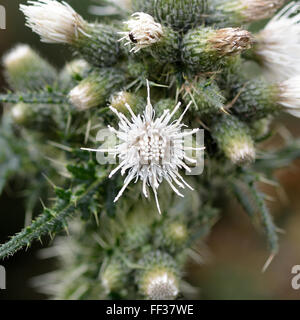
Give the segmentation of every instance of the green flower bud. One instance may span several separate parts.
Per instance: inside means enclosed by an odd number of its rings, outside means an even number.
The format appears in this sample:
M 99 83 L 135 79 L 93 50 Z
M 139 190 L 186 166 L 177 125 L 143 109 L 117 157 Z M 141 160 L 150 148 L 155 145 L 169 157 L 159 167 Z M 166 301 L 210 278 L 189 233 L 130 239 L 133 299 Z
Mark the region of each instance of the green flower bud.
M 184 86 L 185 93 L 184 91 L 183 97 L 186 103 L 193 102 L 194 109 L 200 114 L 211 114 L 216 113 L 220 111 L 224 108 L 225 99 L 222 94 L 218 86 L 214 80 L 210 79 L 200 79 L 200 80 L 190 83 L 187 82 Z
M 87 78 L 83 80 L 74 88 L 70 91 L 69 95 L 69 99 L 72 104 L 79 110 L 86 110 L 90 108 L 103 105 L 112 92 L 120 88 L 124 82 L 124 78 L 123 74 L 118 71 L 114 69 L 101 69 L 103 70 L 95 71 L 90 74 Z
M 27 104 L 20 102 L 12 107 L 11 112 L 11 116 L 14 122 L 15 123 L 21 126 L 37 131 L 49 133 L 51 131 L 56 128 L 56 124 L 54 119 L 57 112 L 57 106 L 53 105 L 39 104 Z
M 269 133 L 272 120 L 269 116 L 268 118 L 266 118 L 260 119 L 251 123 L 251 128 L 250 126 L 252 136 L 256 139 L 260 139 L 264 137 Z
M 186 224 L 182 221 L 165 221 L 162 228 L 157 228 L 156 233 L 155 239 L 157 246 L 166 248 L 170 252 L 182 251 L 187 242 L 189 238 L 189 232 Z
M 65 89 L 69 89 L 73 88 L 76 84 L 76 81 L 82 80 L 82 79 L 87 73 L 90 68 L 90 66 L 85 60 L 81 59 L 76 59 L 66 64 L 62 71 L 61 72 L 59 77 L 60 83 L 60 88 L 64 90 Z
M 192 66 L 193 68 L 203 72 L 216 70 L 226 65 L 229 57 L 237 55 L 250 48 L 252 43 L 252 36 L 248 31 L 237 28 L 225 28 L 217 30 L 208 27 L 206 28 L 200 28 L 191 30 L 185 35 L 183 40 L 182 57 L 183 61 L 189 66 Z
M 116 259 L 112 258 L 108 263 L 104 263 L 101 269 L 100 277 L 101 283 L 104 288 L 106 292 L 106 294 L 109 294 L 113 292 L 117 292 L 123 288 L 124 286 L 124 282 L 126 274 L 126 272 L 125 265 L 118 259 Z
M 7 80 L 12 89 L 19 90 L 27 90 L 25 89 L 36 90 L 41 89 L 48 85 L 53 85 L 56 79 L 57 75 L 56 71 L 47 61 L 42 58 L 33 50 L 27 45 L 20 44 L 18 45 L 5 55 L 3 59 L 3 64 L 5 69 Z
M 129 113 L 128 109 L 126 108 L 126 104 L 128 104 L 135 113 L 138 113 L 143 110 L 146 104 L 143 98 L 135 94 L 125 91 L 120 91 L 120 92 L 113 94 L 110 99 L 111 106 L 120 112 L 126 115 L 130 114 Z
M 168 98 L 169 99 L 162 99 L 157 102 L 154 106 L 154 110 L 155 110 L 157 116 L 160 117 L 166 109 L 173 110 L 176 105 L 176 101 L 172 99 Z M 174 118 L 179 118 L 181 113 L 180 114 L 180 110 L 179 110 L 175 113 Z
M 90 63 L 95 66 L 110 66 L 117 63 L 122 53 L 118 39 L 118 30 L 111 26 L 106 25 L 102 24 L 88 24 L 84 33 L 80 35 L 73 44 L 77 52 L 85 59 Z
M 225 115 L 225 116 L 220 117 L 212 128 L 212 134 L 215 140 L 217 141 L 219 149 L 224 152 L 225 156 L 229 159 L 235 164 L 241 165 L 253 162 L 255 159 L 255 150 L 254 143 L 250 134 L 250 131 L 246 124 L 242 122 L 236 118 L 232 116 Z
M 175 268 L 175 263 L 171 257 L 168 254 L 157 251 L 146 256 L 146 258 L 139 262 L 139 265 L 143 266 L 143 270 L 138 273 L 136 280 L 138 284 L 140 293 L 148 299 L 155 300 L 160 300 L 175 299 L 179 292 L 179 281 L 178 274 Z
M 270 114 L 274 114 L 281 110 L 281 106 L 277 103 L 279 94 L 279 87 L 275 84 L 271 84 L 267 82 L 263 79 L 255 79 L 248 81 L 245 83 L 236 84 L 233 93 L 233 97 L 237 97 L 236 101 L 233 108 L 234 112 L 245 119 L 253 120 L 257 120 L 265 117 Z
M 287 0 L 226 0 L 222 0 L 217 4 L 215 9 L 219 11 L 219 15 L 223 15 L 225 20 L 226 18 L 232 24 L 236 25 L 240 25 L 244 23 L 248 23 L 253 22 L 258 20 L 270 18 Z
M 200 0 L 147 0 L 149 1 L 141 0 L 133 0 L 133 7 L 135 11 L 142 11 L 152 15 L 161 23 L 170 26 L 176 30 L 187 29 L 199 24 L 203 23 L 205 13 L 207 9 L 206 1 Z

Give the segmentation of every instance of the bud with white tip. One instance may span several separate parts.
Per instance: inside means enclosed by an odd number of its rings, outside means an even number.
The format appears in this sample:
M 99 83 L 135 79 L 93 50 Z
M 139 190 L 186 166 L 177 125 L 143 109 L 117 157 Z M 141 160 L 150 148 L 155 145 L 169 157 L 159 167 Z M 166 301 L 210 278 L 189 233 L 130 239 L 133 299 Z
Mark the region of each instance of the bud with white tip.
M 60 83 L 60 87 L 63 89 L 70 89 L 72 88 L 76 85 L 76 81 L 78 81 L 82 79 L 87 73 L 91 67 L 90 66 L 85 60 L 81 59 L 76 59 L 72 61 L 68 63 L 67 63 L 61 72 L 59 77 Z
M 112 107 L 120 112 L 121 112 L 127 116 L 129 112 L 127 108 L 126 109 L 126 104 L 130 105 L 133 111 L 139 113 L 142 109 L 145 103 L 143 98 L 135 94 L 131 93 L 127 91 L 119 91 L 111 96 L 110 101 Z
M 29 46 L 24 44 L 19 44 L 8 52 L 3 58 L 2 60 L 8 82 L 11 87 L 16 90 L 22 90 L 29 89 L 34 90 L 41 89 L 48 85 L 53 85 L 56 79 L 57 75 L 56 70 L 45 60 Z
M 207 27 L 205 28 L 199 28 L 191 30 L 184 36 L 183 43 L 183 52 L 182 57 L 184 62 L 195 67 L 200 69 L 202 71 L 209 71 L 217 69 L 226 63 L 228 57 L 235 56 L 250 48 L 252 44 L 253 38 L 250 32 L 237 28 L 225 28 L 217 30 Z
M 55 118 L 58 113 L 58 109 L 56 105 L 40 104 L 28 104 L 21 102 L 19 102 L 11 108 L 10 112 L 13 122 L 18 125 L 30 129 L 37 131 L 47 133 L 49 137 L 51 134 L 55 134 L 55 131 L 57 127 L 55 120 Z
M 101 283 L 105 290 L 107 294 L 120 290 L 124 284 L 125 274 L 126 276 L 125 268 L 124 264 L 118 259 L 117 259 L 112 258 L 109 262 L 103 264 L 101 268 L 100 275 L 100 277 Z
M 217 141 L 219 149 L 224 153 L 226 157 L 232 161 L 232 163 L 239 165 L 246 164 L 253 162 L 255 159 L 256 152 L 255 151 L 254 142 L 250 134 L 250 130 L 245 124 L 235 117 L 233 116 L 224 115 L 215 124 L 212 129 L 212 134 L 215 140 Z
M 81 111 L 86 110 L 90 108 L 103 105 L 111 93 L 121 87 L 124 81 L 124 76 L 118 71 L 114 69 L 102 69 L 102 70 L 91 73 L 88 77 L 83 80 L 74 88 L 70 91 L 69 96 L 70 101 L 77 109 Z
M 223 0 L 217 7 L 221 14 L 223 14 L 234 24 L 239 24 L 248 23 L 259 20 L 268 18 L 272 16 L 287 0 L 229 0 Z
M 261 119 L 269 115 L 274 115 L 282 111 L 286 112 L 300 118 L 300 76 L 296 76 L 287 80 L 275 83 L 270 83 L 263 79 L 257 79 L 251 80 L 245 83 L 241 83 L 237 85 L 235 93 L 239 95 L 234 106 L 234 112 L 249 120 L 256 120 Z

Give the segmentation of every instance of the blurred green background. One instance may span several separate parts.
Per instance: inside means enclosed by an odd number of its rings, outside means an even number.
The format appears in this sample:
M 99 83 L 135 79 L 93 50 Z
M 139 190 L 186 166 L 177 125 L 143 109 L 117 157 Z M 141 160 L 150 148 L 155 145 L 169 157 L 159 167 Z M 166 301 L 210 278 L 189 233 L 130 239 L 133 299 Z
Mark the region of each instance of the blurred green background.
M 248 218 L 235 201 L 227 203 L 223 211 L 222 217 L 216 225 L 205 243 L 200 243 L 198 249 L 197 262 L 191 260 L 187 267 L 187 278 L 197 289 L 197 293 L 192 297 L 204 299 L 300 299 L 300 290 L 294 290 L 291 286 L 292 275 L 291 270 L 294 265 L 300 265 L 300 160 L 288 168 L 278 171 L 276 175 L 284 187 L 280 190 L 262 184 L 263 189 L 275 200 L 267 202 L 275 217 L 277 225 L 285 231 L 280 237 L 280 251 L 267 271 L 263 274 L 261 270 L 269 254 L 264 239 L 252 226 Z M 55 266 L 55 261 L 38 259 L 38 252 L 42 246 L 37 242 L 29 250 L 20 252 L 13 257 L 1 262 L 7 269 L 7 290 L 0 290 L 0 299 L 46 299 L 47 297 L 38 293 L 30 284 L 32 277 L 51 271 Z M 7 30 L 0 30 L 0 56 L 17 43 L 29 43 L 51 62 L 58 67 L 62 66 L 71 56 L 68 50 L 61 46 L 45 44 L 41 43 L 38 37 L 24 26 L 24 18 L 18 9 L 19 4 L 27 1 L 11 0 L 1 0 L 0 4 L 6 8 Z M 11 181 L 4 193 L 0 198 L 0 243 L 5 242 L 12 235 L 24 226 L 24 210 L 22 194 L 22 184 L 18 181 Z M 300 120 L 287 116 L 273 125 L 279 133 L 264 148 L 279 144 L 283 141 L 281 135 L 286 134 L 284 127 L 287 123 L 292 135 L 300 137 Z M 87 1 L 79 0 L 67 1 L 85 17 L 88 17 L 87 10 Z M 7 89 L 3 76 L 2 66 L 0 66 L 0 91 Z

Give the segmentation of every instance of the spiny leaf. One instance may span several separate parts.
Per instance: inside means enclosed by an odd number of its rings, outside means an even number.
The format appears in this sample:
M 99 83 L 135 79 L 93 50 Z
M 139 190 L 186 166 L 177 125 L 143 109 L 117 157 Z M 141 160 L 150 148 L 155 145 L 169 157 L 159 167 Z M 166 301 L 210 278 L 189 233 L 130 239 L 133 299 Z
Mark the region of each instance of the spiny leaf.
M 86 191 L 76 198 L 66 202 L 65 206 L 57 210 L 56 206 L 52 209 L 45 208 L 42 214 L 28 227 L 27 227 L 13 237 L 7 243 L 3 244 L 0 248 L 0 258 L 5 258 L 26 246 L 29 247 L 33 240 L 38 239 L 43 235 L 48 234 L 54 234 L 62 230 L 67 227 L 67 219 L 73 214 L 79 204 L 80 205 L 91 198 L 97 191 L 99 187 L 105 179 L 105 175 L 103 175 L 87 188 Z
M 234 180 L 230 181 L 233 193 L 251 219 L 254 219 L 258 214 L 261 219 L 262 224 L 264 228 L 271 251 L 275 254 L 278 250 L 278 238 L 275 225 L 273 221 L 272 217 L 267 207 L 264 199 L 264 195 L 262 192 L 258 191 L 255 185 L 256 178 L 254 174 L 250 174 L 248 171 L 240 175 L 241 180 Z M 242 184 L 246 187 L 244 191 L 241 185 Z

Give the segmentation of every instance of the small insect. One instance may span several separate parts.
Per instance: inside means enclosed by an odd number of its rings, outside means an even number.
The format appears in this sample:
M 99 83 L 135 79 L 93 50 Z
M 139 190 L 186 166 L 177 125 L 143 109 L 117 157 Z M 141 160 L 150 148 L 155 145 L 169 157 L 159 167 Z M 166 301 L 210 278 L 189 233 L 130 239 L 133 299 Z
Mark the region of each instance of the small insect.
M 137 41 L 132 33 L 129 33 L 129 39 L 132 41 L 130 42 L 137 43 Z

